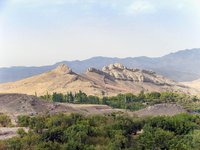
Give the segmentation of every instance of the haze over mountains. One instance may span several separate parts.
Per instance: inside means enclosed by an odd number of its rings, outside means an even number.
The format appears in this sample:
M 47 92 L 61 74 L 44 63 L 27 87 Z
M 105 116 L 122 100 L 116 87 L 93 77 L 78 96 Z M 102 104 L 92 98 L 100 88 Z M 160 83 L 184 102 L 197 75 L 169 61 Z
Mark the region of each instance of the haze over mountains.
M 14 81 L 18 80 L 45 72 L 51 70 L 60 64 L 65 64 L 71 68 L 72 68 L 74 72 L 81 73 L 85 72 L 89 67 L 93 67 L 97 69 L 101 69 L 104 66 L 114 63 L 120 63 L 128 67 L 133 68 L 138 68 L 143 69 L 152 70 L 164 76 L 174 80 L 183 82 L 184 81 L 192 81 L 197 79 L 200 78 L 200 68 L 199 70 L 200 62 L 200 50 L 199 48 L 197 49 L 183 50 L 175 53 L 171 53 L 167 55 L 161 57 L 153 58 L 142 56 L 144 57 L 135 57 L 121 58 L 99 57 L 95 57 L 85 60 L 81 61 L 75 60 L 77 61 L 67 61 L 59 62 L 53 65 L 38 67 L 18 67 L 4 68 L 0 68 L 0 82 L 7 82 Z

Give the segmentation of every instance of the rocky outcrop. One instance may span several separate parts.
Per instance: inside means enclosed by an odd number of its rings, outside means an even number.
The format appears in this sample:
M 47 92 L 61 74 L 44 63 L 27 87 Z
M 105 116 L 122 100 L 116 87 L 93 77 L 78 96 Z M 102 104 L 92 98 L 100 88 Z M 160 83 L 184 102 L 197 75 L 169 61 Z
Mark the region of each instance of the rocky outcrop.
M 117 80 L 131 81 L 134 82 L 150 82 L 159 85 L 165 85 L 175 84 L 175 82 L 171 80 L 167 79 L 162 76 L 156 74 L 155 72 L 147 70 L 134 69 L 128 68 L 122 65 L 123 64 L 115 63 L 117 64 L 112 64 L 108 66 L 103 67 L 102 71 L 107 74 L 108 74 L 113 77 Z
M 59 66 L 53 70 L 55 73 L 62 74 L 69 74 L 73 73 L 71 68 L 70 68 L 64 64 L 59 64 L 61 65 L 57 65 Z

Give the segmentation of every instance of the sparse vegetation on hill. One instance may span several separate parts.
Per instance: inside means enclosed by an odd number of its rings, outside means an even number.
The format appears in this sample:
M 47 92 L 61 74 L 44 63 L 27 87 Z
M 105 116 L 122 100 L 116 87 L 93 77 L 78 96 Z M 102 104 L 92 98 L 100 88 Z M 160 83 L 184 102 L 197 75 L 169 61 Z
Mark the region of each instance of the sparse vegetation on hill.
M 194 88 L 200 91 L 200 79 L 197 80 L 196 80 L 189 82 L 183 82 L 184 85 L 185 83 L 185 85 L 190 87 L 193 88 Z M 199 94 L 200 96 L 200 93 Z
M 18 132 L 19 136 L 2 142 L 0 142 L 0 147 L 9 150 L 28 150 L 26 149 L 35 150 L 60 150 L 64 149 L 71 150 L 79 149 L 84 150 L 110 150 L 131 149 L 135 150 L 148 149 L 166 149 L 170 150 L 174 149 L 189 150 L 189 149 L 198 150 L 200 140 L 199 136 L 200 130 L 200 117 L 197 115 L 181 114 L 176 116 L 170 117 L 141 118 L 124 116 L 118 113 L 113 113 L 113 114 L 102 116 L 84 116 L 77 114 L 73 114 L 69 115 L 59 114 L 51 116 L 44 116 L 28 117 L 22 116 L 19 120 L 19 125 L 24 127 L 25 126 L 31 128 L 27 134 L 22 128 Z

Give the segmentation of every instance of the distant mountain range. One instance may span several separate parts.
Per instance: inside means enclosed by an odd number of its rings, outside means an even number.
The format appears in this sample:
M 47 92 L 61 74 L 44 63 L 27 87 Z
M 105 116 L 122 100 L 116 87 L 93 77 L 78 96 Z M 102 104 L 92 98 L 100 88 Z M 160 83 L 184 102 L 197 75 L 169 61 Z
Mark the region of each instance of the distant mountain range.
M 56 67 L 60 64 L 65 64 L 71 68 L 72 68 L 74 72 L 81 73 L 85 72 L 89 67 L 93 67 L 99 69 L 100 69 L 104 66 L 115 63 L 120 63 L 128 67 L 133 68 L 137 68 L 151 70 L 157 72 L 157 73 L 174 80 L 183 82 L 188 81 L 196 80 L 196 79 L 200 78 L 200 48 L 196 49 L 183 50 L 160 57 L 155 58 L 145 57 L 146 56 L 138 57 L 117 58 L 105 57 L 95 57 L 81 61 L 76 60 L 74 61 L 67 61 L 59 62 L 53 65 L 37 67 L 20 67 L 0 68 L 0 81 L 1 83 L 5 82 L 9 82 L 18 80 L 45 72 L 51 70 Z

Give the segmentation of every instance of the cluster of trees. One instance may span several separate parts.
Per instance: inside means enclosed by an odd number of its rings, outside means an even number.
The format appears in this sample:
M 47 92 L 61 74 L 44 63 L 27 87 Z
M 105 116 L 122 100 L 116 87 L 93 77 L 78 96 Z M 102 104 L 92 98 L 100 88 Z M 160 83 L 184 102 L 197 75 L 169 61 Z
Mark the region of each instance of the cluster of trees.
M 118 150 L 127 149 L 139 150 L 146 149 L 169 150 L 174 149 L 187 150 L 191 149 L 198 150 L 200 146 L 200 116 L 197 115 L 183 114 L 171 117 L 167 116 L 150 118 L 138 118 L 125 116 L 119 113 L 113 113 L 113 114 L 102 116 L 83 116 L 79 114 L 63 115 L 65 114 L 58 114 L 51 116 L 38 116 L 34 117 L 24 116 L 19 116 L 19 126 L 29 127 L 30 131 L 27 133 L 21 129 L 18 132 L 19 136 L 2 142 L 0 142 L 0 148 L 6 149 L 23 150 L 32 149 L 45 150 L 57 150 L 61 149 L 74 150 Z
M 52 95 L 48 94 L 48 91 L 46 95 L 42 96 L 39 97 L 46 100 L 49 100 L 55 102 L 61 102 L 66 103 L 64 102 L 70 103 L 81 104 L 85 103 L 96 104 L 100 103 L 100 98 L 95 96 L 87 96 L 85 92 L 80 91 L 74 94 L 72 92 L 68 92 L 67 94 L 58 93 L 54 92 Z
M 114 108 L 128 109 L 131 110 L 138 110 L 143 108 L 149 105 L 152 105 L 160 103 L 179 103 L 189 110 L 190 109 L 199 110 L 200 108 L 199 100 L 197 97 L 185 94 L 169 92 L 160 92 L 162 93 L 156 92 L 152 92 L 148 93 L 140 92 L 139 94 L 135 95 L 131 93 L 123 94 L 118 94 L 117 96 L 107 97 L 103 97 L 101 98 L 96 96 L 86 95 L 86 93 L 79 91 L 80 92 L 74 94 L 70 92 L 66 94 L 58 93 L 54 93 L 51 95 L 47 93 L 46 95 L 40 97 L 43 99 L 50 100 L 54 102 L 61 102 L 65 103 L 65 102 L 69 103 L 80 104 L 105 104 L 110 106 Z
M 180 150 L 178 149 L 185 150 L 198 150 L 200 145 L 200 137 L 197 137 L 200 133 L 199 127 L 200 123 L 200 118 L 199 116 L 184 114 L 183 114 L 171 117 L 156 117 L 152 119 L 146 124 L 145 125 L 143 129 L 144 133 L 139 136 L 138 140 L 138 144 L 141 149 L 159 149 Z

